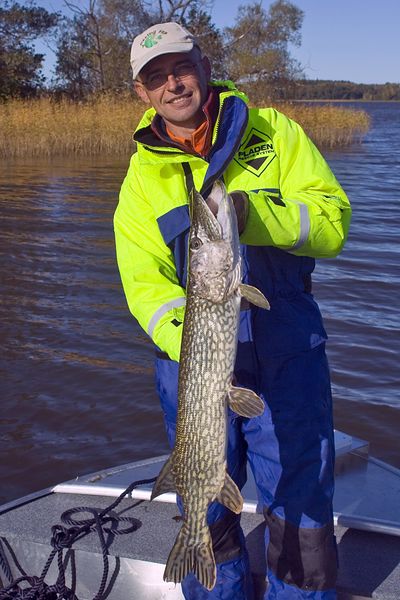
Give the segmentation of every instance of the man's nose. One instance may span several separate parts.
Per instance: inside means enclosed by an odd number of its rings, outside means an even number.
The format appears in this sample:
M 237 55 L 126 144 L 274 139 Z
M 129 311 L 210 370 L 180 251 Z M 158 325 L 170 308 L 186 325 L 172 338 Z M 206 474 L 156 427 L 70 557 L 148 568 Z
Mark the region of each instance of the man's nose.
M 177 77 L 173 72 L 168 74 L 167 79 L 167 88 L 170 90 L 175 90 L 180 87 L 182 83 L 179 77 Z

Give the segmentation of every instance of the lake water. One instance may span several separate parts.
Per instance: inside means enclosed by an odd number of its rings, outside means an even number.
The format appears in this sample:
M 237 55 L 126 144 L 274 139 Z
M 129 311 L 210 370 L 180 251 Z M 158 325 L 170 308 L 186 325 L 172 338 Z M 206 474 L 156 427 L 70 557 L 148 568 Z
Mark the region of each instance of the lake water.
M 1 227 L 0 232 L 1 271 L 0 328 L 2 351 L 0 366 L 2 410 L 0 416 L 0 502 L 94 470 L 169 452 L 154 384 L 152 345 L 127 310 L 116 266 L 113 242 L 112 217 L 117 201 L 119 188 L 129 160 L 96 160 L 15 161 L 4 163 L 0 176 Z M 319 261 L 314 278 L 314 293 L 321 306 L 330 339 L 328 345 L 335 402 L 335 427 L 370 441 L 372 454 L 400 468 L 398 434 L 400 422 L 399 367 L 399 320 L 400 126 L 400 104 L 362 104 L 372 117 L 372 128 L 362 144 L 339 151 L 324 153 L 351 200 L 354 212 L 349 241 L 340 258 Z

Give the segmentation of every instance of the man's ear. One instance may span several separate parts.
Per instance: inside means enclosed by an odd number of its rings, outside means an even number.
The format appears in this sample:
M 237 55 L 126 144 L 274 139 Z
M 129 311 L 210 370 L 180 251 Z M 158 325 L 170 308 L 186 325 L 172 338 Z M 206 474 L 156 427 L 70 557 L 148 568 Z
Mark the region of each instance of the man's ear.
M 139 98 L 146 104 L 150 104 L 151 102 L 148 96 L 147 92 L 142 83 L 138 81 L 134 81 L 134 89 Z

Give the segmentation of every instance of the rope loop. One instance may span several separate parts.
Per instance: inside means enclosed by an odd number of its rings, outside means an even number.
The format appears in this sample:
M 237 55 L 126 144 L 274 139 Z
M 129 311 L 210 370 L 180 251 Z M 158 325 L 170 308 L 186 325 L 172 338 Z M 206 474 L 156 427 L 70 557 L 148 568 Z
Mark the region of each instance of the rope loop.
M 58 524 L 51 527 L 52 535 L 50 542 L 53 548 L 57 550 L 61 550 L 65 548 L 70 548 L 72 545 L 81 534 L 85 532 L 82 527 L 73 527 L 67 528 Z
M 78 507 L 65 511 L 61 516 L 61 520 L 65 525 L 57 524 L 52 526 L 50 543 L 52 549 L 40 577 L 26 575 L 19 563 L 7 540 L 3 540 L 17 569 L 23 575 L 12 582 L 12 572 L 3 546 L 0 542 L 0 566 L 10 583 L 7 587 L 0 589 L 0 600 L 79 600 L 74 592 L 75 582 L 72 590 L 65 586 L 66 565 L 68 558 L 68 553 L 75 542 L 92 531 L 96 531 L 99 541 L 103 558 L 103 571 L 99 588 L 91 600 L 106 600 L 110 591 L 106 589 L 109 571 L 108 560 L 109 556 L 108 549 L 112 537 L 136 531 L 142 524 L 140 520 L 130 517 L 122 517 L 113 511 L 125 497 L 130 495 L 133 489 L 140 485 L 154 483 L 155 478 L 132 482 L 111 505 L 101 510 L 89 507 Z M 44 582 L 49 569 L 56 554 L 57 556 L 58 576 L 55 584 L 49 585 Z M 72 517 L 77 513 L 86 513 L 91 514 L 92 518 L 79 520 Z M 118 524 L 122 522 L 128 524 L 124 529 L 118 529 Z M 110 536 L 106 542 L 104 533 Z M 65 562 L 63 554 L 67 550 Z

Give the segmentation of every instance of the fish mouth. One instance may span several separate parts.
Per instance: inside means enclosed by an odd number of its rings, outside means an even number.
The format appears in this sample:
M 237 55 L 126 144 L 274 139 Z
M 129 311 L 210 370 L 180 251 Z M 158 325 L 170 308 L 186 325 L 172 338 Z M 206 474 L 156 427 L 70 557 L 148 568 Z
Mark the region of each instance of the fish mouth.
M 221 231 L 221 239 L 230 243 L 232 246 L 235 256 L 235 263 L 237 259 L 236 255 L 240 245 L 236 212 L 231 198 L 227 192 L 224 183 L 218 179 L 214 184 L 207 201 L 213 206 L 217 206 L 216 219 Z
M 201 237 L 205 236 L 205 238 L 212 242 L 224 240 L 222 227 L 218 219 L 218 214 L 214 214 L 207 201 L 197 191 L 193 190 L 191 200 L 191 213 L 192 229 Z
M 218 180 L 214 183 L 210 193 L 206 201 L 195 189 L 192 193 L 191 204 L 191 212 L 192 228 L 191 238 L 197 237 L 210 243 L 222 242 L 230 246 L 232 255 L 232 266 L 235 267 L 240 261 L 240 243 L 235 209 L 232 200 L 228 194 L 222 181 Z
M 196 190 L 192 194 L 192 222 L 189 243 L 189 270 L 193 288 L 198 296 L 216 303 L 222 303 L 235 293 L 241 280 L 241 257 L 239 237 L 236 218 L 236 212 L 231 198 L 227 193 L 223 182 L 215 182 L 206 201 Z

